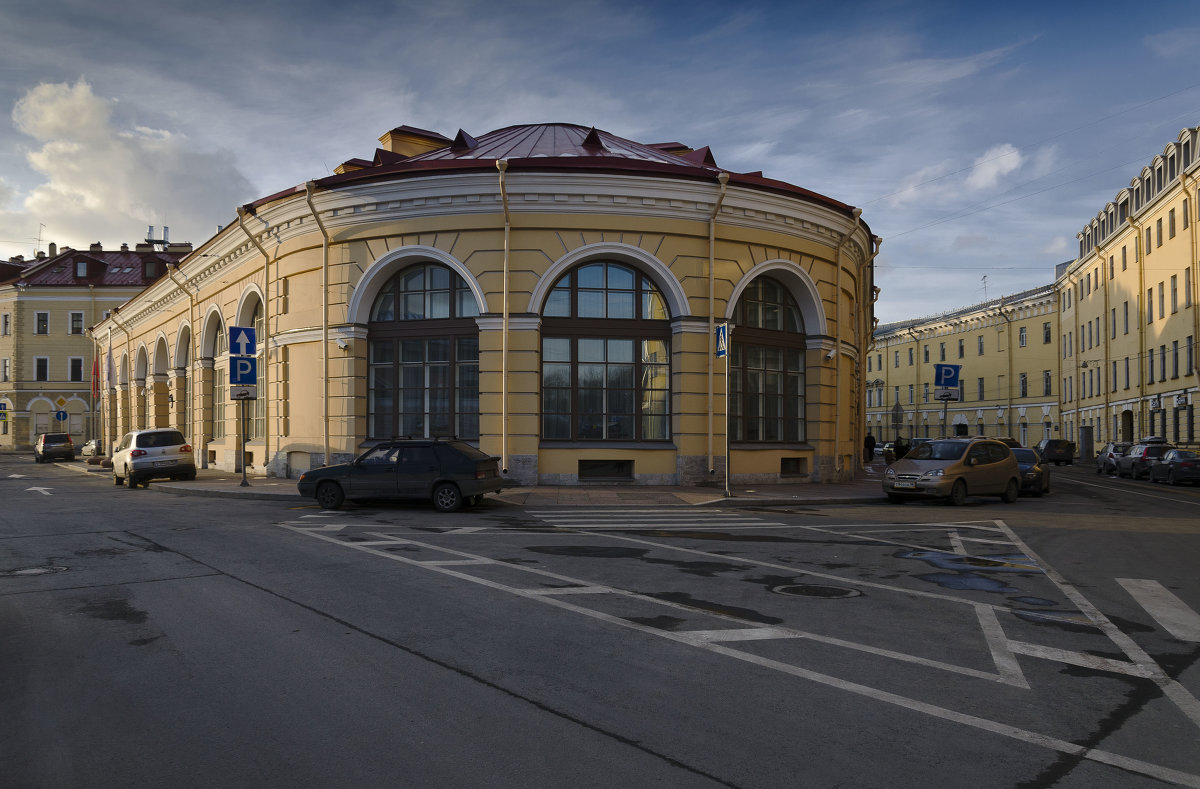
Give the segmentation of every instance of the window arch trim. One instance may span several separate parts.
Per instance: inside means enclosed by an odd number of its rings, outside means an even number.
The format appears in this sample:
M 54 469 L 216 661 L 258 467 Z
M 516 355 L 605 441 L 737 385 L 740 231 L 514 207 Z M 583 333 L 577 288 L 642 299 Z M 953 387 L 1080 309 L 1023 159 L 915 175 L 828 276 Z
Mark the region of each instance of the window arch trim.
M 553 286 L 566 274 L 579 265 L 594 261 L 603 261 L 627 265 L 638 270 L 658 288 L 667 304 L 671 320 L 689 314 L 688 302 L 682 286 L 666 265 L 650 253 L 631 245 L 612 242 L 602 242 L 581 247 L 556 260 L 541 276 L 531 294 L 527 311 L 532 314 L 541 315 Z
M 376 260 L 359 281 L 348 304 L 347 319 L 350 323 L 369 324 L 371 310 L 380 291 L 390 282 L 393 277 L 409 266 L 424 263 L 441 264 L 457 274 L 466 284 L 475 299 L 480 316 L 487 313 L 487 306 L 483 291 L 471 270 L 456 258 L 436 248 L 423 245 L 413 245 L 400 248 L 387 253 Z
M 732 320 L 735 308 L 743 293 L 755 279 L 764 276 L 769 276 L 787 289 L 797 304 L 802 318 L 804 334 L 808 336 L 828 334 L 828 327 L 819 292 L 815 283 L 809 274 L 792 261 L 779 259 L 760 263 L 749 270 L 736 285 L 726 305 L 724 317 L 726 321 Z

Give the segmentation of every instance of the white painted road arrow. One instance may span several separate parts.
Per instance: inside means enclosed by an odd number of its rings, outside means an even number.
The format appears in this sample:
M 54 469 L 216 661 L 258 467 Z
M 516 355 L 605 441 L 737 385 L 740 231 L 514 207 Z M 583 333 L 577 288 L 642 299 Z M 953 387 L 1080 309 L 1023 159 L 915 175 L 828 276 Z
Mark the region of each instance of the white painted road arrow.
M 37 491 L 47 496 L 51 495 L 49 488 L 39 487 L 32 487 L 25 490 L 30 491 Z
M 26 475 L 20 474 L 11 474 L 7 476 L 10 478 L 25 478 Z

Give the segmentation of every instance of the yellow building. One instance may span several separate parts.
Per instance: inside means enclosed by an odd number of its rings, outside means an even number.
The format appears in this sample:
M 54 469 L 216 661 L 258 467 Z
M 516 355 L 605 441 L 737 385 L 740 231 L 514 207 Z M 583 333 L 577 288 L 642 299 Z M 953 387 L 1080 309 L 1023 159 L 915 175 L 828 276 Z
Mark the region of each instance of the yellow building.
M 101 244 L 92 244 L 88 250 L 58 249 L 50 243 L 48 254 L 40 253 L 35 260 L 12 259 L 0 266 L 0 449 L 30 449 L 40 432 L 69 432 L 77 445 L 100 434 L 100 422 L 95 416 L 99 393 L 92 387 L 96 359 L 94 343 L 84 332 L 160 276 L 192 248 L 189 244 L 178 244 L 160 252 L 151 244 L 139 244 L 132 251 L 125 244 L 118 250 L 104 250 Z
M 948 435 L 1010 436 L 1030 447 L 1043 438 L 1059 437 L 1058 358 L 1058 315 L 1056 294 L 1050 285 L 928 318 L 882 325 L 874 333 L 874 347 L 867 357 L 867 426 L 878 441 Z M 939 401 L 935 369 L 938 364 L 959 366 L 959 385 L 955 400 Z
M 104 387 L 106 431 L 110 439 L 136 427 L 178 425 L 189 435 L 202 464 L 233 470 L 240 468 L 237 410 L 244 404 L 230 402 L 231 367 L 248 369 L 237 357 L 255 353 L 257 399 L 248 407 L 246 468 L 252 473 L 293 477 L 312 466 L 349 459 L 374 441 L 398 435 L 460 435 L 500 458 L 506 477 L 525 485 L 627 480 L 642 484 L 717 484 L 728 474 L 733 483 L 839 480 L 853 475 L 863 438 L 862 359 L 873 320 L 873 260 L 879 244 L 854 208 L 791 184 L 719 168 L 708 148 L 642 144 L 584 126 L 548 124 L 509 127 L 475 138 L 461 131 L 453 140 L 408 126 L 392 129 L 372 159 L 351 159 L 330 176 L 256 201 L 175 269 L 95 328 L 113 372 Z M 731 323 L 728 357 L 715 357 L 716 328 Z M 235 326 L 255 329 L 255 347 Z
M 1092 219 L 1079 234 L 1079 259 L 1060 268 L 1056 280 L 1062 315 L 1063 418 L 1067 437 L 1078 441 L 1082 452 L 1112 440 L 1132 441 L 1144 435 L 1159 435 L 1176 444 L 1196 444 L 1194 406 L 1197 387 L 1196 344 L 1200 334 L 1197 285 L 1200 164 L 1197 160 L 1200 127 L 1185 129 Z

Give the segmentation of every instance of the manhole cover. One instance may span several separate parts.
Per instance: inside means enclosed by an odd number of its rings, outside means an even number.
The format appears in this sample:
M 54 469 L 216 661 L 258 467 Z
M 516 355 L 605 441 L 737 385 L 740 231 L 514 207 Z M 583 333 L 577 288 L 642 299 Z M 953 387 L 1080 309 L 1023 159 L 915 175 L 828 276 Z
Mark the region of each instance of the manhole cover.
M 6 571 L 0 574 L 11 576 L 33 576 L 67 571 L 70 568 L 58 566 L 40 566 L 38 567 L 25 568 Z
M 802 584 L 791 584 L 772 587 L 771 591 L 779 594 L 831 599 L 858 597 L 862 594 L 859 590 L 843 587 L 824 585 Z

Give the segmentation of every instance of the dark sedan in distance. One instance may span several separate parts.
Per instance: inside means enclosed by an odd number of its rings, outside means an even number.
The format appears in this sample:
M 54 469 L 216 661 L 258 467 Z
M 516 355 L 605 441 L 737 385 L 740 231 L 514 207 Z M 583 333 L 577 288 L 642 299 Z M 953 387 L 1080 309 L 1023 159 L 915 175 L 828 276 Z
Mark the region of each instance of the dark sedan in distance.
M 429 499 L 439 511 L 448 512 L 479 503 L 486 493 L 499 491 L 505 482 L 499 473 L 499 460 L 460 440 L 428 439 L 396 439 L 379 443 L 351 462 L 313 469 L 303 473 L 296 485 L 301 496 L 314 497 L 322 508 L 337 509 L 346 500 L 397 499 Z
M 1191 450 L 1181 449 L 1170 449 L 1149 465 L 1149 477 L 1152 482 L 1165 481 L 1171 485 L 1176 485 L 1182 482 L 1190 482 L 1194 485 L 1200 482 L 1200 453 Z
M 1030 493 L 1035 496 L 1041 496 L 1050 492 L 1050 471 L 1048 465 L 1035 450 L 1026 448 L 1013 448 L 1012 452 L 1018 463 L 1021 475 L 1021 494 Z

